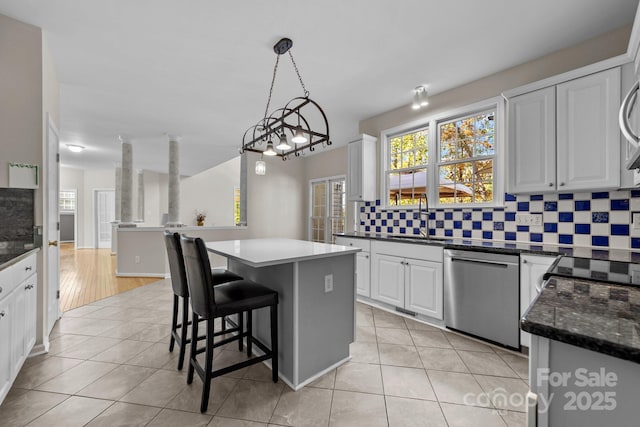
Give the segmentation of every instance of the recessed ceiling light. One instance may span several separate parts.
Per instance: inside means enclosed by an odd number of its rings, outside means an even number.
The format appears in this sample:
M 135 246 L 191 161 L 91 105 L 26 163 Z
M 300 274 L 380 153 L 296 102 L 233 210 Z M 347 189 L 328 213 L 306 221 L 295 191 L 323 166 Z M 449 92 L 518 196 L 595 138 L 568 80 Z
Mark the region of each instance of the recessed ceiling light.
M 76 153 L 80 152 L 85 149 L 85 147 L 80 145 L 74 144 L 66 144 L 67 148 L 71 151 Z

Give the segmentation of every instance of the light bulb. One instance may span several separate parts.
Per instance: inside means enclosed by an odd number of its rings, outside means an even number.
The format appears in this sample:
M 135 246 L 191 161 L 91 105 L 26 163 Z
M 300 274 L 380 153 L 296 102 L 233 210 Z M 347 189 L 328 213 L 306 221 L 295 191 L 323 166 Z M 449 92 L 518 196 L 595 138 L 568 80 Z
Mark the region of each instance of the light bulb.
M 274 149 L 271 141 L 270 140 L 267 144 L 267 147 L 263 154 L 269 156 L 274 156 L 277 154 Z
M 412 109 L 416 110 L 420 108 L 420 105 L 419 98 L 417 90 L 415 91 L 414 91 L 412 107 Z
M 305 143 L 307 142 L 307 138 L 305 137 L 303 133 L 302 128 L 299 124 L 295 130 L 295 132 L 293 138 L 291 139 L 294 143 L 298 144 Z
M 279 143 L 276 147 L 276 149 L 281 150 L 287 150 L 291 149 L 291 146 L 287 143 L 287 139 L 285 134 L 284 131 L 280 137 Z

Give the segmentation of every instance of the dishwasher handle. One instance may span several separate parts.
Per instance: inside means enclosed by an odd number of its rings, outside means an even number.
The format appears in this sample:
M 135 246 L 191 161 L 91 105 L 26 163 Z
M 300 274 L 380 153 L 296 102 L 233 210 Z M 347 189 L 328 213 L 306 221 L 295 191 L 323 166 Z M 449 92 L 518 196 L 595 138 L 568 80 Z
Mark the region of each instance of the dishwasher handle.
M 492 261 L 484 260 L 480 260 L 468 258 L 451 257 L 451 261 L 465 262 L 489 265 L 502 268 L 508 268 L 509 264 L 501 262 Z

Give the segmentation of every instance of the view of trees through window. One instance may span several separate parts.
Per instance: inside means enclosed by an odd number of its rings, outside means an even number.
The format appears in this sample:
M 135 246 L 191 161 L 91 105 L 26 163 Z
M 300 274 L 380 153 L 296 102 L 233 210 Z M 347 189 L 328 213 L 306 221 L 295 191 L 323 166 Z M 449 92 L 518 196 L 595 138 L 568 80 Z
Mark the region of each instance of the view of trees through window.
M 420 195 L 427 192 L 427 175 L 429 132 L 428 127 L 419 130 L 389 138 L 389 165 L 387 172 L 388 205 L 413 205 L 418 204 Z
M 493 172 L 495 149 L 495 111 L 487 111 L 478 114 L 439 124 L 439 143 L 440 159 L 438 168 L 439 184 L 438 201 L 442 204 L 484 203 L 493 201 Z

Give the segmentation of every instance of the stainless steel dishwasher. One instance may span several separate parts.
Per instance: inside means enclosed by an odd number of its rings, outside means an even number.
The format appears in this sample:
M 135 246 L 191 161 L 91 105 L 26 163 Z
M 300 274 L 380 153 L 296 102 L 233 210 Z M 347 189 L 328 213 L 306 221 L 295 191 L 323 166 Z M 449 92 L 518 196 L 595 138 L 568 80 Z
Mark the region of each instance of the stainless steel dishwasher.
M 466 333 L 519 350 L 519 256 L 464 250 L 444 250 L 444 312 L 445 324 L 448 328 Z

